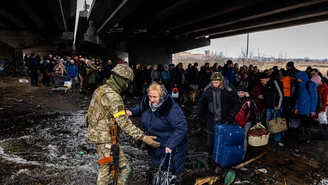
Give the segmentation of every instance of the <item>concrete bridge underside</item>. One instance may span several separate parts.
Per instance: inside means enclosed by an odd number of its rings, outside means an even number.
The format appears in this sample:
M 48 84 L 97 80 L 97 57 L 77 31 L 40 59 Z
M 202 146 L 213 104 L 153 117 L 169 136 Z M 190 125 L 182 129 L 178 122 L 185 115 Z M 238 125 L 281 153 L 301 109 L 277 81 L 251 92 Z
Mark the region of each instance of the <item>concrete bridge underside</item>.
M 109 1 L 105 0 L 94 0 L 89 11 L 81 12 L 79 17 L 76 41 L 76 49 L 87 50 L 88 46 L 106 52 L 111 49 L 117 50 L 128 53 L 130 63 L 168 63 L 172 62 L 172 54 L 174 53 L 210 45 L 210 39 L 226 37 L 235 35 L 268 30 L 304 24 L 328 20 L 328 0 L 318 0 L 314 1 L 302 0 L 278 0 L 274 1 L 264 0 L 226 0 L 222 1 L 208 0 L 167 0 L 163 1 L 141 0 L 113 0 Z

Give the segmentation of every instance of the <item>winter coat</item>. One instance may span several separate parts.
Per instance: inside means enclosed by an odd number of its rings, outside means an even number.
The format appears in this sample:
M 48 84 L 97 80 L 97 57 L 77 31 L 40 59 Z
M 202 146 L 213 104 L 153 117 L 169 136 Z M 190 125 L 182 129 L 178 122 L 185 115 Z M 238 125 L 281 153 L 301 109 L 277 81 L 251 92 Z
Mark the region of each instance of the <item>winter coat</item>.
M 170 72 L 168 70 L 164 70 L 161 72 L 163 83 L 169 83 L 170 81 Z
M 326 83 L 323 83 L 317 87 L 318 99 L 319 102 L 316 104 L 318 104 L 317 108 L 318 106 L 318 112 L 325 112 L 326 108 L 327 100 L 327 93 L 328 87 Z
M 95 74 L 97 70 L 95 66 L 94 68 L 93 66 L 91 67 L 87 67 L 86 70 L 86 77 L 88 84 L 93 84 L 97 83 L 96 76 L 96 74 Z
M 155 82 L 160 83 L 161 81 L 161 72 L 158 70 L 152 70 L 151 73 L 151 80 Z
M 235 117 L 239 111 L 241 107 L 241 101 L 237 93 L 237 90 L 230 84 L 225 77 L 223 81 L 224 84 L 223 89 L 215 90 L 215 89 L 210 82 L 206 88 L 205 88 L 203 93 L 197 105 L 195 112 L 196 116 L 206 116 L 206 132 L 214 134 L 214 128 L 216 124 L 223 124 L 227 122 L 230 116 Z M 218 94 L 220 90 L 220 99 L 215 101 L 213 95 L 214 97 L 214 92 Z M 215 119 L 216 111 L 220 111 L 220 118 L 216 123 Z M 220 102 L 220 104 L 216 106 L 213 104 L 216 102 Z
M 172 84 L 175 85 L 179 85 L 184 84 L 185 80 L 185 73 L 183 69 L 179 69 L 179 67 L 177 66 L 173 69 L 172 76 Z
M 75 64 L 69 64 L 67 67 L 66 71 L 68 75 L 72 78 L 74 78 L 78 76 L 78 69 Z
M 225 66 L 226 67 L 223 67 L 221 72 L 222 76 L 226 77 L 229 81 L 229 83 L 235 86 L 236 84 L 236 76 L 235 69 L 233 68 L 229 68 Z
M 28 68 L 29 71 L 33 71 L 38 70 L 39 66 L 39 62 L 37 58 L 35 57 L 36 58 L 29 57 L 27 64 Z
M 267 109 L 281 108 L 283 104 L 283 97 L 284 97 L 282 84 L 279 78 L 273 75 L 267 83 L 264 88 L 264 95 L 265 105 Z
M 141 123 L 143 128 L 147 135 L 152 135 L 157 137 L 156 141 L 160 142 L 161 144 L 159 148 L 148 146 L 148 151 L 151 158 L 153 164 L 159 165 L 161 161 L 165 155 L 165 147 L 169 147 L 172 151 L 172 161 L 171 170 L 172 170 L 178 173 L 182 173 L 184 169 L 187 151 L 188 129 L 188 124 L 185 116 L 183 112 L 177 103 L 176 104 L 169 93 L 163 103 L 154 113 L 149 106 L 149 100 L 148 95 L 143 99 L 141 105 L 133 108 L 129 109 L 132 113 L 132 116 L 141 116 Z
M 264 111 L 265 106 L 264 103 L 264 99 L 261 99 L 257 96 L 265 94 L 264 93 L 264 87 L 261 82 L 259 79 L 254 85 L 250 93 L 251 94 L 256 105 L 261 115 Z
M 296 97 L 296 103 L 294 109 L 298 110 L 298 114 L 303 115 L 308 115 L 312 112 L 316 112 L 317 102 L 317 90 L 316 86 L 314 82 L 310 81 L 305 71 L 301 71 L 296 73 L 295 78 L 298 78 L 302 80 L 302 82 L 299 82 L 296 87 Z

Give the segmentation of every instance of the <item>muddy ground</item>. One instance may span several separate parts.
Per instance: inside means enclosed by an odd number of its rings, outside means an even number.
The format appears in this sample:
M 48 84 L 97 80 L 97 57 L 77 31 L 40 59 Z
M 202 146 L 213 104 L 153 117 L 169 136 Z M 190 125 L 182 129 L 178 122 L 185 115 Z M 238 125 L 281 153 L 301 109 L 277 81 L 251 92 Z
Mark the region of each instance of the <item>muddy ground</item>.
M 83 116 L 86 112 L 91 96 L 87 94 L 80 94 L 77 90 L 71 89 L 67 91 L 55 91 L 50 87 L 33 87 L 28 83 L 20 83 L 19 78 L 5 77 L 0 77 L 0 184 L 27 184 L 31 185 L 56 184 L 83 184 L 87 185 L 96 184 L 98 166 L 96 162 L 97 158 L 94 147 L 86 142 L 86 130 L 83 124 Z M 250 159 L 262 153 L 267 152 L 264 156 L 257 160 L 236 171 L 237 176 L 235 184 L 275 184 L 279 185 L 328 184 L 328 153 L 326 140 L 318 140 L 300 143 L 295 141 L 290 135 L 290 130 L 284 134 L 284 147 L 274 147 L 270 144 L 262 147 L 250 147 L 246 155 L 246 159 Z M 123 147 L 134 168 L 133 177 L 135 184 L 142 184 L 146 177 L 148 153 L 142 148 L 141 142 L 136 142 L 121 132 L 120 137 Z M 188 118 L 189 128 L 189 155 L 206 151 L 206 135 L 203 129 L 204 122 Z M 198 170 L 188 165 L 183 176 L 183 184 L 194 184 L 197 177 L 213 175 L 212 169 L 207 170 L 200 165 Z M 190 116 L 194 107 L 189 102 L 181 106 L 185 112 L 186 116 Z M 140 102 L 140 99 L 135 99 L 127 95 L 126 106 L 128 107 Z M 133 119 L 137 123 L 139 119 Z M 222 184 L 220 181 L 214 184 Z

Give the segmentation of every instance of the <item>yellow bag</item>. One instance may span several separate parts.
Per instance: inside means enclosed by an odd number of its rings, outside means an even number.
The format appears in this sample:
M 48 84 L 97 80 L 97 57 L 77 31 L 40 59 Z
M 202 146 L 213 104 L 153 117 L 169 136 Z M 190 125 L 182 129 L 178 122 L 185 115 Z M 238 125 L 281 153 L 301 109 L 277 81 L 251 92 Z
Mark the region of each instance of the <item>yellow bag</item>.
M 278 117 L 278 118 L 271 119 L 268 123 L 268 129 L 270 133 L 277 133 L 282 132 L 288 130 L 287 123 L 285 118 Z

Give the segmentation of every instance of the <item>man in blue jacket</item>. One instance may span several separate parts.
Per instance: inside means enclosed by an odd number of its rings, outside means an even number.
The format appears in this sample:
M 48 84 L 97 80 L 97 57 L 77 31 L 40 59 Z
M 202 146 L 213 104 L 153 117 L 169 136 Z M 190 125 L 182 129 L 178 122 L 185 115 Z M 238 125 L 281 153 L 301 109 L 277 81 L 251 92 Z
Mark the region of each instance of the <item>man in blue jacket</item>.
M 316 115 L 317 99 L 317 89 L 316 85 L 313 81 L 309 80 L 307 73 L 303 71 L 301 71 L 296 73 L 295 78 L 296 78 L 298 83 L 296 87 L 296 92 L 297 90 L 296 97 L 296 102 L 294 108 L 294 112 L 295 114 L 299 114 L 299 118 L 301 123 L 301 126 L 308 127 L 310 126 L 311 121 L 310 119 Z

